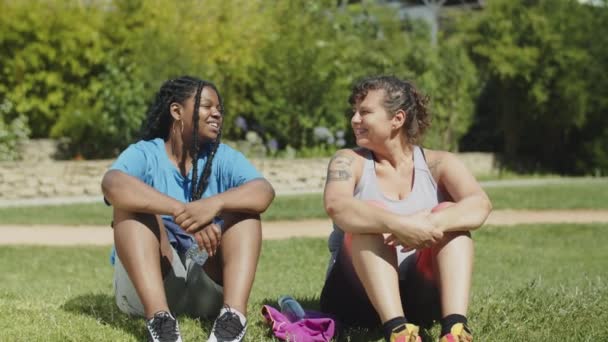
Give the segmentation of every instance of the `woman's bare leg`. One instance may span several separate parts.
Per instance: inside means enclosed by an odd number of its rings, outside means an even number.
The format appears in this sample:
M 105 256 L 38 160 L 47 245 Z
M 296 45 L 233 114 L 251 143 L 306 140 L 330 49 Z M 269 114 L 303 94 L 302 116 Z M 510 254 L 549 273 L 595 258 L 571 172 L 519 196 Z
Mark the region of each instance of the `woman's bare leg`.
M 120 260 L 128 274 L 143 305 L 145 317 L 150 319 L 157 311 L 169 311 L 163 283 L 163 275 L 171 268 L 172 251 L 162 221 L 157 215 L 133 213 L 119 209 L 114 208 L 114 241 L 117 254 Z
M 443 241 L 438 246 L 434 247 L 435 265 L 441 300 L 442 313 L 443 317 L 452 314 L 457 314 L 466 316 L 469 303 L 473 266 L 474 246 L 469 232 L 454 232 L 445 234 Z
M 384 323 L 393 318 L 405 316 L 402 308 L 398 281 L 397 260 L 395 249 L 385 244 L 383 236 L 379 234 L 352 234 L 352 253 L 353 265 L 358 276 L 365 289 L 367 295 L 378 314 L 382 323 Z
M 224 215 L 224 221 L 227 229 L 223 234 L 220 247 L 223 267 L 224 303 L 246 315 L 247 311 L 247 304 L 253 283 L 260 253 L 262 237 L 261 228 L 261 221 L 259 215 L 237 214 Z

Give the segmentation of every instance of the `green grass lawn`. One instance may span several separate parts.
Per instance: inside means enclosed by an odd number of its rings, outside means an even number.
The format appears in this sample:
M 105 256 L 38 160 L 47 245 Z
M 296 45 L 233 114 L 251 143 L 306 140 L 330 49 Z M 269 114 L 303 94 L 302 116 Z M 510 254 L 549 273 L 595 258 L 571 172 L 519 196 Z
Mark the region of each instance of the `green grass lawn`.
M 608 209 L 608 181 L 589 180 L 589 181 L 532 186 L 492 187 L 485 189 L 493 203 L 495 209 Z M 79 204 L 55 206 L 0 208 L 0 216 L 3 224 L 41 224 L 90 225 L 108 225 L 111 219 L 111 208 L 99 203 L 93 204 Z M 321 194 L 309 194 L 293 196 L 278 196 L 269 209 L 262 217 L 266 220 L 292 220 L 308 218 L 323 218 L 327 217 L 323 207 Z
M 591 179 L 589 180 L 569 183 L 519 187 L 490 187 L 485 189 L 493 204 L 495 209 L 535 209 L 539 210 L 552 209 L 608 209 L 608 181 L 605 179 L 597 180 Z
M 477 341 L 607 341 L 608 337 L 608 274 L 605 267 L 608 256 L 608 224 L 588 225 L 520 226 L 513 228 L 485 228 L 475 233 L 476 249 L 473 295 L 469 317 Z M 112 294 L 112 269 L 108 262 L 109 247 L 78 247 L 70 248 L 1 246 L 0 251 L 1 286 L 0 291 L 0 321 L 1 341 L 142 341 L 145 333 L 143 321 L 126 316 L 117 310 Z M 268 327 L 263 321 L 259 311 L 263 304 L 275 305 L 280 294 L 292 294 L 310 309 L 318 308 L 318 297 L 322 286 L 328 255 L 324 239 L 292 239 L 280 241 L 264 241 L 262 255 L 249 306 L 248 342 L 270 340 Z M 185 341 L 205 340 L 211 324 L 181 317 L 180 324 Z M 380 340 L 379 332 L 351 329 L 341 333 L 341 340 L 356 341 Z M 429 333 L 436 338 L 439 327 L 434 327 Z

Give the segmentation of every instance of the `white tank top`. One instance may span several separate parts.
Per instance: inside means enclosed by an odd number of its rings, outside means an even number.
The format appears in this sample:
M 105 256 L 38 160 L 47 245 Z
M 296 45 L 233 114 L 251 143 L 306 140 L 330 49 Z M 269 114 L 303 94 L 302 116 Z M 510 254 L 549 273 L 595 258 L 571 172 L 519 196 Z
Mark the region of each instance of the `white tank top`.
M 354 191 L 354 197 L 361 200 L 372 201 L 377 201 L 383 203 L 389 211 L 397 214 L 404 215 L 412 214 L 422 210 L 432 208 L 442 201 L 443 196 L 438 189 L 437 185 L 428 167 L 424 156 L 421 147 L 415 145 L 413 149 L 414 172 L 412 188 L 410 193 L 405 199 L 399 200 L 394 200 L 386 197 L 382 192 L 378 183 L 377 176 L 375 170 L 375 162 L 371 151 L 367 151 L 361 177 Z M 333 266 L 338 252 L 342 245 L 344 233 L 335 223 L 334 228 L 329 237 L 328 243 L 331 254 L 331 258 L 328 270 Z M 397 250 L 399 264 L 412 252 L 402 253 L 398 247 Z

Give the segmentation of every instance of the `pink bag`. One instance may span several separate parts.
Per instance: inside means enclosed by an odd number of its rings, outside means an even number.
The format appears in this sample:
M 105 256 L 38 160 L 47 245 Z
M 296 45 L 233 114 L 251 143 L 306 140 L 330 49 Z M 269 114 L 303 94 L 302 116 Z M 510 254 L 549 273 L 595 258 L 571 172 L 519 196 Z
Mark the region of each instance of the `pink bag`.
M 264 305 L 262 309 L 262 313 L 266 320 L 271 326 L 274 336 L 281 340 L 293 342 L 328 342 L 333 338 L 335 331 L 335 321 L 331 318 L 317 312 L 311 311 L 306 311 L 306 318 L 300 320 L 292 323 L 288 318 L 279 311 L 268 305 Z

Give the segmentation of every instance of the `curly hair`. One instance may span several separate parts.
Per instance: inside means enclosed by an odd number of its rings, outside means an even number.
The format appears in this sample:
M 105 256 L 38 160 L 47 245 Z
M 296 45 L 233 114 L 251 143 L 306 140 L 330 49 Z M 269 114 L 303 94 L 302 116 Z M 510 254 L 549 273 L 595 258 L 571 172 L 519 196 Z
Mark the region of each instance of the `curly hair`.
M 218 96 L 223 116 L 223 101 L 219 92 L 213 83 L 190 76 L 183 76 L 178 78 L 169 80 L 163 83 L 154 100 L 148 109 L 146 117 L 142 124 L 141 133 L 141 139 L 146 140 L 151 140 L 157 138 L 161 138 L 166 141 L 169 136 L 169 132 L 174 120 L 170 113 L 170 107 L 171 103 L 179 103 L 183 105 L 190 97 L 194 96 L 195 102 L 193 116 L 193 142 L 190 152 L 192 156 L 192 169 L 191 202 L 200 199 L 208 184 L 214 157 L 220 143 L 221 135 L 221 129 L 216 140 L 210 143 L 210 146 L 201 146 L 199 141 L 198 130 L 200 98 L 203 88 L 208 87 L 212 88 Z M 198 175 L 198 162 L 200 151 L 208 151 L 208 157 L 200 177 Z
M 373 76 L 362 79 L 353 86 L 349 100 L 351 107 L 364 100 L 370 90 L 385 90 L 383 106 L 389 113 L 392 117 L 399 110 L 403 110 L 406 114 L 406 119 L 403 128 L 407 142 L 413 144 L 419 142 L 430 125 L 430 113 L 427 107 L 430 98 L 418 91 L 412 82 L 402 80 L 393 76 Z

